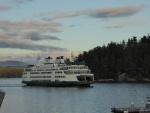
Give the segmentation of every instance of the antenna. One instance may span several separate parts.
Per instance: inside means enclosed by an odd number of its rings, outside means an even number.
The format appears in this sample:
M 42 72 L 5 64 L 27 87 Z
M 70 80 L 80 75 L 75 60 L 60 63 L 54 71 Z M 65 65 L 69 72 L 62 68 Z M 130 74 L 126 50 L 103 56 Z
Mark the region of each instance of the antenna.
M 36 64 L 38 67 L 40 58 L 39 53 L 38 55 Z
M 71 53 L 71 57 L 74 57 L 73 50 Z
M 40 57 L 38 53 L 37 61 L 38 60 L 40 60 Z

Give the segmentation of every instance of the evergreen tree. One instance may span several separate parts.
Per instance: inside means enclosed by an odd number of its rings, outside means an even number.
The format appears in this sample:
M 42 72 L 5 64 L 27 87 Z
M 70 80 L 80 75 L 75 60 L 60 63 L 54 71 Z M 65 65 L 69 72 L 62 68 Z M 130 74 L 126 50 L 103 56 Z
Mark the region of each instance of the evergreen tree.
M 83 54 L 79 54 L 77 61 L 84 61 L 89 67 L 94 74 L 95 75 L 95 79 L 108 78 L 117 78 L 120 74 L 125 73 L 129 76 L 127 77 L 137 78 L 138 80 L 143 78 L 144 77 L 150 78 L 150 36 L 148 33 L 148 36 L 144 36 L 139 40 L 138 41 L 136 36 L 134 36 L 126 42 L 123 39 L 122 43 L 119 44 L 114 42 L 110 42 L 107 46 L 103 45 L 102 47 L 99 46 L 94 48 L 94 49 L 87 51 L 89 52 L 84 51 Z

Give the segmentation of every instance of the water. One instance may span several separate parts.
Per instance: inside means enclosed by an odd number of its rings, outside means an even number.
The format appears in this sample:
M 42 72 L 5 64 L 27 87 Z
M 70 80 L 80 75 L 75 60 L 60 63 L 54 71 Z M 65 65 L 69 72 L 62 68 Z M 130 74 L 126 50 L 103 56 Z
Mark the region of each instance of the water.
M 18 79 L 0 79 L 0 89 L 4 91 L 6 94 L 2 105 L 0 109 L 0 113 L 111 113 L 111 108 L 114 107 L 129 107 L 132 101 L 134 102 L 134 106 L 140 106 L 142 101 L 144 100 L 143 98 L 146 94 L 150 94 L 150 84 L 138 83 L 96 83 L 92 85 L 95 87 L 86 88 L 68 87 L 64 88 L 60 87 L 54 88 L 56 87 L 37 87 L 25 86 L 21 84 L 21 79 L 16 78 Z

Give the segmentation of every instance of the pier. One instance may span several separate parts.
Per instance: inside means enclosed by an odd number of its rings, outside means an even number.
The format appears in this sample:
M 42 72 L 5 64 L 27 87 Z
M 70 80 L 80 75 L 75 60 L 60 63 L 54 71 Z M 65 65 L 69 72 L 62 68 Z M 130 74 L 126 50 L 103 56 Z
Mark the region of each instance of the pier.
M 5 94 L 5 93 L 0 90 L 0 107 L 1 107 Z
M 133 107 L 135 108 L 130 107 L 126 107 L 124 108 L 111 108 L 111 112 L 116 113 L 139 113 L 140 107 Z

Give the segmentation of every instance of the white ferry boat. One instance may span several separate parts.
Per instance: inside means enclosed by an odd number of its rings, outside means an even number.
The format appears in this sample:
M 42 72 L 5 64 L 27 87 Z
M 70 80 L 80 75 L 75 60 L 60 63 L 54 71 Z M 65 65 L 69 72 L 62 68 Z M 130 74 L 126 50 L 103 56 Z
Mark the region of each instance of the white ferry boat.
M 90 86 L 93 82 L 94 84 L 94 74 L 92 74 L 90 69 L 88 69 L 88 65 L 87 67 L 84 62 L 79 62 L 75 61 L 74 55 L 72 53 L 71 55 L 70 62 L 66 63 L 63 56 L 57 57 L 55 61 L 50 57 L 46 58 L 44 64 L 40 64 L 39 62 L 40 58 L 37 59 L 37 64 L 35 65 L 31 65 L 24 69 L 24 71 L 22 77 L 22 83 L 29 85 L 36 86 L 62 86 L 60 87 L 67 86 Z

